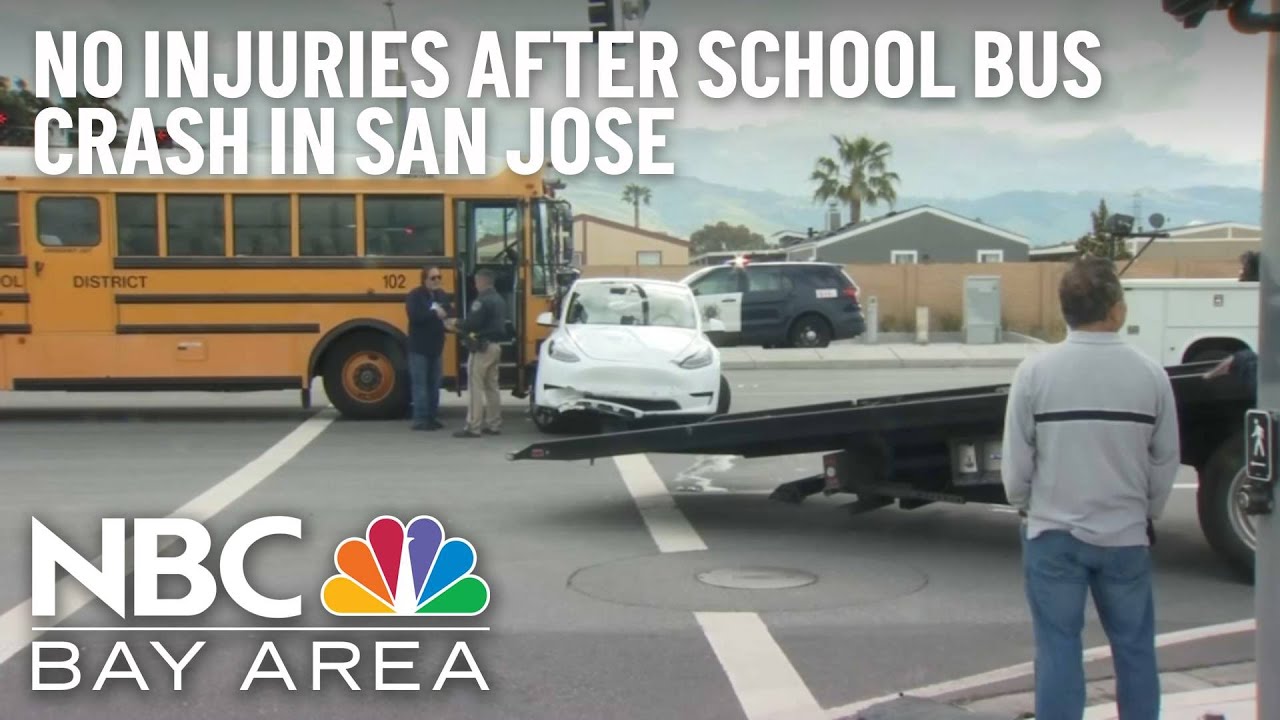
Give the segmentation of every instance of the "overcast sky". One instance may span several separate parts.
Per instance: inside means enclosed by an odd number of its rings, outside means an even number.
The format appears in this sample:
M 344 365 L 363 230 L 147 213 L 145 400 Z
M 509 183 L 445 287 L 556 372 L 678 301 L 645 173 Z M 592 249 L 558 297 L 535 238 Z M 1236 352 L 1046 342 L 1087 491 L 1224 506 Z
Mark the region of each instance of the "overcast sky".
M 891 142 L 911 173 L 913 194 L 969 194 L 1014 189 L 1069 189 L 1142 182 L 1142 168 L 1134 168 L 1125 148 L 1151 155 L 1180 156 L 1194 168 L 1186 178 L 1153 177 L 1150 184 L 1192 185 L 1200 182 L 1257 186 L 1260 178 L 1266 38 L 1231 31 L 1222 12 L 1210 16 L 1199 30 L 1185 30 L 1153 2 L 1098 0 L 895 0 L 891 3 L 842 0 L 654 0 L 645 28 L 670 31 L 679 39 L 678 100 L 564 100 L 560 53 L 548 52 L 533 100 L 483 101 L 492 114 L 491 145 L 496 149 L 519 143 L 528 106 L 673 105 L 678 126 L 664 160 L 675 160 L 679 171 L 741 187 L 792 189 L 813 161 L 808 145 L 797 159 L 797 138 L 814 139 L 813 149 L 830 145 L 830 134 L 867 134 Z M 936 31 L 938 82 L 957 85 L 958 100 L 876 98 L 807 100 L 734 98 L 713 101 L 697 93 L 697 80 L 714 77 L 697 56 L 699 35 L 720 28 L 740 37 L 749 30 L 858 30 L 872 40 L 887 30 Z M 142 31 L 150 29 L 201 29 L 213 32 L 215 55 L 224 62 L 234 57 L 234 31 L 256 29 L 388 30 L 388 11 L 381 1 L 283 0 L 8 0 L 0 27 L 0 74 L 31 77 L 34 70 L 34 31 L 111 29 L 126 41 L 125 108 L 148 104 L 159 113 L 184 103 L 202 109 L 221 101 L 143 100 L 141 93 Z M 1094 98 L 1077 100 L 1060 91 L 1049 99 L 972 100 L 974 30 L 1057 30 L 1059 39 L 1080 28 L 1097 34 L 1103 46 L 1085 52 L 1101 69 L 1104 89 Z M 442 31 L 452 46 L 445 54 L 453 93 L 464 91 L 477 35 L 480 30 L 585 29 L 587 0 L 398 0 L 395 9 L 400 29 Z M 987 142 L 998 148 L 1006 170 L 973 168 L 972 148 Z M 1007 168 L 1044 164 L 1050 156 L 1071 156 L 1056 173 L 1045 167 L 1044 180 Z M 378 100 L 336 102 L 348 127 L 357 110 Z M 247 105 L 265 128 L 265 98 L 233 102 Z M 595 73 L 595 59 L 587 57 L 582 68 L 589 79 Z M 1059 81 L 1080 76 L 1064 62 Z M 299 96 L 284 104 L 320 106 Z M 354 131 L 347 131 L 341 142 L 354 142 Z

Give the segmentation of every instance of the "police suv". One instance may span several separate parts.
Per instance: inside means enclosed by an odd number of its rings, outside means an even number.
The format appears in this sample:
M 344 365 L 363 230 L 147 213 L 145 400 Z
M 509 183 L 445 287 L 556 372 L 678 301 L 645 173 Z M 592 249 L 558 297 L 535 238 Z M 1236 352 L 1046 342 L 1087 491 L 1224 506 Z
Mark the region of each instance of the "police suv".
M 857 285 L 840 265 L 820 262 L 754 262 L 741 257 L 722 265 L 702 269 L 681 280 L 692 289 L 704 318 L 721 320 L 724 329 L 713 336 L 717 346 L 748 346 L 822 348 L 834 340 L 855 338 L 865 332 L 865 321 L 859 302 Z

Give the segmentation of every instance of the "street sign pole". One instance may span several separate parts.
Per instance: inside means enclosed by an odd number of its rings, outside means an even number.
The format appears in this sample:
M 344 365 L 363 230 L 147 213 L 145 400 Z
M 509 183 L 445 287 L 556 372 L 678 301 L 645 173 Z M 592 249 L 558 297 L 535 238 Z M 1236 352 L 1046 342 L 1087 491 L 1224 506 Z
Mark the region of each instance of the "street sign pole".
M 1263 233 L 1260 265 L 1258 375 L 1258 407 L 1272 411 L 1280 409 L 1280 326 L 1280 242 L 1280 37 L 1280 33 L 1270 32 L 1268 36 L 1267 82 L 1263 187 Z M 1256 665 L 1258 696 L 1258 717 L 1262 720 L 1280 720 L 1280 649 L 1280 518 L 1274 513 L 1253 516 L 1257 531 L 1255 585 L 1256 623 Z M 1280 0 L 1272 0 L 1273 11 L 1280 11 Z M 1272 483 L 1276 482 L 1273 458 Z

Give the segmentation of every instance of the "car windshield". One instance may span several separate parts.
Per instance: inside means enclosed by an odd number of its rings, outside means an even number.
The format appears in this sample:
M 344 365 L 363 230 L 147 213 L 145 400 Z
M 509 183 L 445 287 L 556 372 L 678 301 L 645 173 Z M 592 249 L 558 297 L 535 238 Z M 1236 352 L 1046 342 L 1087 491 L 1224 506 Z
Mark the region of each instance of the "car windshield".
M 687 289 L 641 283 L 583 283 L 576 286 L 570 298 L 565 317 L 567 324 L 653 326 L 696 329 L 698 321 L 697 309 Z

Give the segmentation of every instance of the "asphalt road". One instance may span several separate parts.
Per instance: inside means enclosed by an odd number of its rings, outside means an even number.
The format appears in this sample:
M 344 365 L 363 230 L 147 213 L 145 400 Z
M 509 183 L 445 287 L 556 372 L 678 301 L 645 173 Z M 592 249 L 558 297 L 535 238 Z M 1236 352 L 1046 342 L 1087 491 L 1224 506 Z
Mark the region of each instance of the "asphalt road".
M 67 720 L 249 718 L 759 718 L 780 707 L 792 718 L 835 716 L 833 709 L 859 700 L 1028 661 L 1032 642 L 1020 582 L 1015 515 L 983 507 L 932 507 L 851 517 L 839 507 L 845 499 L 818 497 L 796 506 L 774 503 L 766 495 L 776 484 L 815 472 L 815 459 L 801 456 L 754 461 L 657 455 L 586 463 L 508 462 L 503 455 L 538 438 L 517 400 L 509 404 L 504 436 L 473 441 L 409 431 L 405 424 L 334 421 L 330 411 L 302 411 L 290 393 L 241 396 L 0 395 L 0 574 L 0 718 Z M 162 517 L 179 510 L 207 520 L 215 556 L 234 529 L 265 514 L 300 517 L 303 538 L 267 540 L 249 555 L 247 577 L 268 598 L 302 594 L 302 617 L 272 621 L 250 617 L 221 591 L 211 610 L 194 618 L 119 618 L 96 599 L 55 620 L 30 617 L 32 515 L 91 560 L 100 553 L 100 517 Z M 335 618 L 320 605 L 320 588 L 334 572 L 334 549 L 383 513 L 407 520 L 428 513 L 477 549 L 476 571 L 492 589 L 488 609 L 477 618 Z M 1158 616 L 1161 633 L 1253 617 L 1252 589 L 1229 578 L 1203 540 L 1194 513 L 1194 474 L 1186 475 L 1158 529 Z M 1009 369 L 732 373 L 736 411 L 870 395 L 1004 382 Z M 74 642 L 81 676 L 76 689 L 33 691 L 31 640 Z M 326 670 L 314 690 L 312 642 L 352 643 L 361 653 L 350 675 L 361 691 L 350 690 L 336 671 Z M 125 642 L 150 688 L 118 677 L 93 690 L 114 645 Z M 269 676 L 241 689 L 263 643 L 274 641 L 296 691 Z M 464 642 L 489 689 L 481 692 L 474 679 L 454 678 L 433 689 L 458 642 Z M 385 649 L 386 668 L 383 683 L 420 683 L 417 691 L 375 691 L 376 641 L 419 643 L 418 648 Z M 182 674 L 182 690 L 151 643 L 158 640 L 178 662 L 197 641 L 206 641 Z M 1242 634 L 1213 646 L 1214 661 L 1251 658 L 1251 639 Z M 79 627 L 199 626 L 203 630 L 87 631 Z M 182 597 L 186 582 L 160 582 L 162 597 Z M 488 630 L 390 631 L 400 627 L 482 627 Z M 460 425 L 462 405 L 449 400 L 449 429 Z M 715 585 L 725 582 L 788 586 L 741 590 Z M 69 680 L 67 671 L 44 670 L 47 683 Z M 1087 643 L 1105 644 L 1094 620 Z M 342 660 L 347 650 L 324 650 L 323 660 Z M 269 625 L 298 631 L 219 629 Z M 35 638 L 26 630 L 55 625 Z M 465 655 L 451 667 L 467 670 Z

